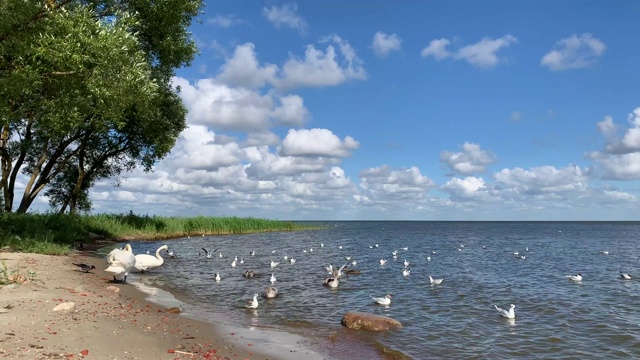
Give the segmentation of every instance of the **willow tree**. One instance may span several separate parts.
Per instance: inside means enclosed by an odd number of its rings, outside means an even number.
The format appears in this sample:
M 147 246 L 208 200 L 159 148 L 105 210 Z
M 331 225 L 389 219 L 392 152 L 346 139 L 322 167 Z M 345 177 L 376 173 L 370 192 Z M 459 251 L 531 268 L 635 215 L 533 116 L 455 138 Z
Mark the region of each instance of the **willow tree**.
M 0 188 L 3 194 L 5 211 L 13 211 L 16 182 L 20 171 L 28 177 L 17 212 L 26 212 L 36 197 L 46 186 L 51 185 L 50 194 L 55 193 L 62 206 L 75 204 L 96 179 L 113 176 L 141 165 L 148 172 L 155 162 L 169 152 L 180 132 L 184 129 L 186 112 L 178 96 L 173 92 L 170 81 L 175 69 L 188 64 L 196 53 L 196 48 L 186 29 L 202 7 L 202 0 L 107 0 L 99 1 L 47 0 L 3 0 L 0 4 L 0 17 L 11 20 L 0 23 L 0 159 L 1 169 Z

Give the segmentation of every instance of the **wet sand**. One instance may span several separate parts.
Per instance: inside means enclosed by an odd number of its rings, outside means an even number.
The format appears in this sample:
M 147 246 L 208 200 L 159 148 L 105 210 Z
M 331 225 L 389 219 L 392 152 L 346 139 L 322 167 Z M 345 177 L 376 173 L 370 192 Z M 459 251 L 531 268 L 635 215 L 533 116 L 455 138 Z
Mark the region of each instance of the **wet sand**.
M 0 285 L 0 357 L 15 359 L 242 359 L 255 359 L 298 358 L 305 357 L 305 349 L 291 348 L 288 353 L 274 356 L 273 351 L 263 352 L 254 348 L 250 338 L 245 339 L 243 335 L 215 325 L 170 312 L 170 308 L 147 301 L 148 295 L 138 290 L 133 284 L 111 284 L 112 277 L 102 269 L 106 268 L 106 260 L 78 253 L 68 256 L 53 256 L 0 252 L 0 272 L 5 265 L 7 276 L 20 275 L 30 279 L 20 284 Z M 97 266 L 91 272 L 85 273 L 74 265 L 74 261 Z M 73 307 L 66 310 L 53 310 L 64 306 Z

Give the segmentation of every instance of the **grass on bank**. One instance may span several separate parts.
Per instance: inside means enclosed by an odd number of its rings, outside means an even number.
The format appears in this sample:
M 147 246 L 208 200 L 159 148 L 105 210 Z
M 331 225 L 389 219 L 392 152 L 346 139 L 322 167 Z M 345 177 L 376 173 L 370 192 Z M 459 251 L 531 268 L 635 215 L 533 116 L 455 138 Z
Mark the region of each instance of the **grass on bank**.
M 67 255 L 74 243 L 91 243 L 91 234 L 95 234 L 116 240 L 157 240 L 191 236 L 237 234 L 265 232 L 307 230 L 318 228 L 313 226 L 284 221 L 252 218 L 224 217 L 169 217 L 128 214 L 69 215 L 47 214 L 22 214 L 6 213 L 0 215 L 0 247 L 8 246 L 14 251 L 56 255 Z

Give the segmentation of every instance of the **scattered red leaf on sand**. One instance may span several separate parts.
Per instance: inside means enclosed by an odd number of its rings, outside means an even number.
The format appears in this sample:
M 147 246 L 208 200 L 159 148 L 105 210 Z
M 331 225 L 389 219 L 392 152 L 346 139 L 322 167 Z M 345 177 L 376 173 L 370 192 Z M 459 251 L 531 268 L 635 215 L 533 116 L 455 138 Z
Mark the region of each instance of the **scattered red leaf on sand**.
M 250 343 L 246 344 L 249 346 L 253 346 L 254 345 Z
M 175 350 L 173 349 L 169 349 L 168 348 L 167 353 L 175 353 Z
M 87 356 L 89 354 L 89 350 L 85 349 L 86 350 L 83 350 L 79 353 L 83 356 Z

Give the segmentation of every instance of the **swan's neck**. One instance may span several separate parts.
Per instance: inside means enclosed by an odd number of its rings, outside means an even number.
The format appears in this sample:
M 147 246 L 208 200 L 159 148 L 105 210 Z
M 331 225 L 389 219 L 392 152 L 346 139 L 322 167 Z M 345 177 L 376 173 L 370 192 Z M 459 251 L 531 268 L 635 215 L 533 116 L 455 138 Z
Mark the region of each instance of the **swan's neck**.
M 163 248 L 158 248 L 156 251 L 155 256 L 158 260 L 163 261 L 163 259 L 161 255 L 160 254 L 160 253 L 162 249 Z

